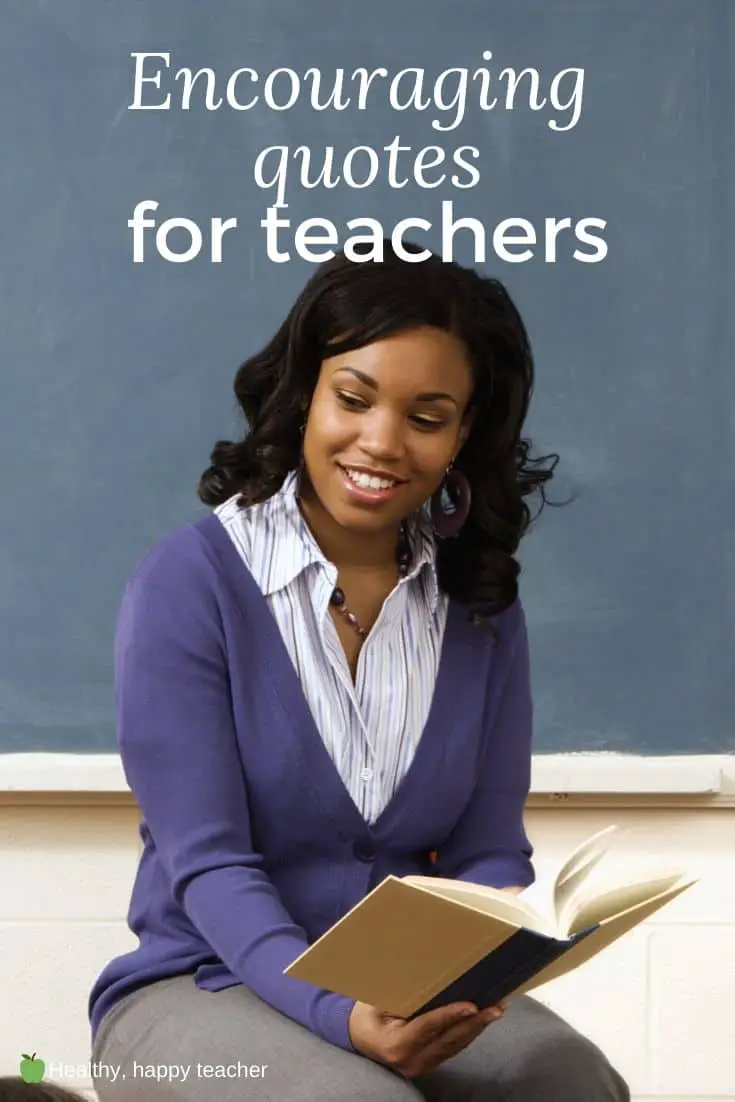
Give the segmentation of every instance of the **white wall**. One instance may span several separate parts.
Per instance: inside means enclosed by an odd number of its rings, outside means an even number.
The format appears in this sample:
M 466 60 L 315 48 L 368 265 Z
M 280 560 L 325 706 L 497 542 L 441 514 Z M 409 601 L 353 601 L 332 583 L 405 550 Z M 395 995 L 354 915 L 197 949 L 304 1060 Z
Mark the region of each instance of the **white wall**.
M 537 994 L 599 1043 L 628 1078 L 636 1101 L 683 1102 L 735 1101 L 735 767 L 730 759 L 640 759 L 576 756 L 537 759 L 527 821 L 534 844 L 541 888 L 564 854 L 587 835 L 614 821 L 633 832 L 620 840 L 619 859 L 632 866 L 648 853 L 665 863 L 682 864 L 700 874 L 702 882 L 579 971 L 540 990 Z M 86 1001 L 91 982 L 110 957 L 135 945 L 124 920 L 138 853 L 137 814 L 113 755 L 86 761 L 41 755 L 11 755 L 0 759 L 0 964 L 3 993 L 0 1008 L 0 1075 L 16 1075 L 21 1053 L 36 1051 L 50 1065 L 80 1065 L 78 1073 L 46 1075 L 81 1090 L 91 1087 L 83 1069 L 90 1059 Z

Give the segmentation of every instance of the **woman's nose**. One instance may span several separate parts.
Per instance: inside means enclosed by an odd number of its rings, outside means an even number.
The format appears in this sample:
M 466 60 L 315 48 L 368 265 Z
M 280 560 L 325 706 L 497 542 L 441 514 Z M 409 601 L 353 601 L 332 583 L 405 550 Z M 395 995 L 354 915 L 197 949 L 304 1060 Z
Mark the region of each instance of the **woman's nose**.
M 360 444 L 366 453 L 383 456 L 398 457 L 403 453 L 405 443 L 404 438 L 405 426 L 400 418 L 389 415 L 376 415 L 370 417 L 362 427 Z

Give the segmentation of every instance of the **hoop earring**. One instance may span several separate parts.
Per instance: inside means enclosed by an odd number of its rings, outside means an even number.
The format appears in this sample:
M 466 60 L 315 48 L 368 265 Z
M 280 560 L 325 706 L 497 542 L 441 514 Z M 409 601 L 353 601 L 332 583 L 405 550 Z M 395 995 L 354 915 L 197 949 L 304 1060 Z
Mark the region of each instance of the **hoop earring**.
M 443 481 L 430 500 L 430 513 L 435 533 L 440 539 L 452 538 L 458 535 L 469 514 L 471 502 L 471 488 L 468 480 L 462 472 L 453 468 L 453 460 L 447 469 Z M 445 499 L 449 507 L 445 509 Z

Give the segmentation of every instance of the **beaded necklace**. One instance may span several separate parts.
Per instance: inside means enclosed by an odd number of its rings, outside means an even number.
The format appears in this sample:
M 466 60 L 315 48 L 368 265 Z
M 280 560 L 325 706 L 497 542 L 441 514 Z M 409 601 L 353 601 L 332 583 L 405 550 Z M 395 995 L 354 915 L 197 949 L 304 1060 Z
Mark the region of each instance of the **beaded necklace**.
M 361 626 L 354 615 L 346 605 L 344 593 L 340 587 L 335 587 L 330 597 L 330 604 L 336 607 L 356 631 L 360 637 L 365 638 L 369 632 Z M 411 555 L 405 524 L 402 522 L 396 550 L 399 573 L 399 577 L 405 577 L 408 573 Z

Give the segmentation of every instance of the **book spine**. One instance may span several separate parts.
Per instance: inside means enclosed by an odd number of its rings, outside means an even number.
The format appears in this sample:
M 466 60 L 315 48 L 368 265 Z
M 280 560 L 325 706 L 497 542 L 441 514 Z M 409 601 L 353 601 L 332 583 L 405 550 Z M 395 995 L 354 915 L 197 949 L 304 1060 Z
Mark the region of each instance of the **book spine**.
M 454 1002 L 465 1001 L 473 1002 L 480 1009 L 495 1005 L 531 979 L 590 933 L 592 929 L 586 930 L 570 939 L 560 940 L 547 937 L 528 930 L 517 930 L 505 943 L 478 962 L 412 1014 L 409 1020 L 419 1015 Z

